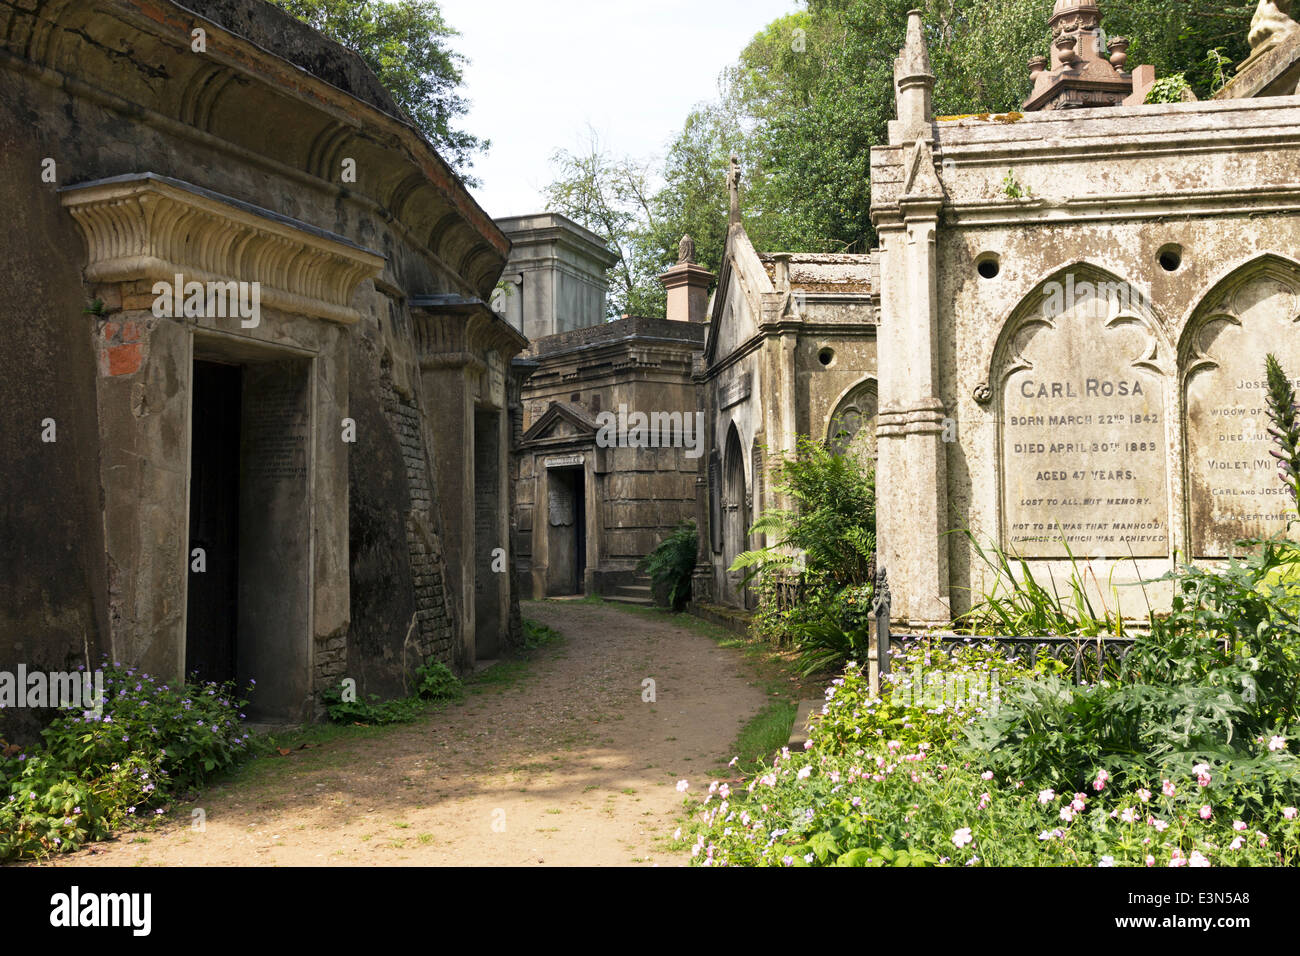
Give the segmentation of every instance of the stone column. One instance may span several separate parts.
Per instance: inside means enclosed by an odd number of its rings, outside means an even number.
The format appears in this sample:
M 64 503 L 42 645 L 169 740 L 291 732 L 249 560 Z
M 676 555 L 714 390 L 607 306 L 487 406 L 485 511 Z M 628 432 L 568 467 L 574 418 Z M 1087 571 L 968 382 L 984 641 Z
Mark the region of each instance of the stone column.
M 890 145 L 873 155 L 873 218 L 880 238 L 881 312 L 878 346 L 880 412 L 878 416 L 878 561 L 888 570 L 895 620 L 922 623 L 946 623 L 950 620 L 946 456 L 942 438 L 946 412 L 939 397 L 938 338 L 937 232 L 944 195 L 935 167 L 930 95 L 933 85 L 919 12 L 909 13 L 907 44 L 895 64 L 898 120 L 890 125 Z M 893 164 L 894 178 L 876 171 Z

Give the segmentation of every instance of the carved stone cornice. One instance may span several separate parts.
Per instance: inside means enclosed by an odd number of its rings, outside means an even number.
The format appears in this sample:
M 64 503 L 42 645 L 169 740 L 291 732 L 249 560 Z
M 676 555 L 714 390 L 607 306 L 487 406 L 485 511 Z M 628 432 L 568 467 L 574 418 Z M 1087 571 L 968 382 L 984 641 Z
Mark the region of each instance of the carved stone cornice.
M 421 366 L 427 368 L 482 365 L 481 352 L 496 351 L 506 363 L 528 346 L 528 339 L 479 299 L 454 295 L 412 297 L 409 303 Z
M 82 229 L 88 248 L 86 277 L 89 282 L 172 281 L 178 273 L 187 282 L 257 282 L 263 306 L 351 325 L 359 319 L 350 302 L 360 282 L 381 272 L 385 258 L 325 230 L 184 182 L 150 173 L 115 177 L 60 189 L 61 200 Z

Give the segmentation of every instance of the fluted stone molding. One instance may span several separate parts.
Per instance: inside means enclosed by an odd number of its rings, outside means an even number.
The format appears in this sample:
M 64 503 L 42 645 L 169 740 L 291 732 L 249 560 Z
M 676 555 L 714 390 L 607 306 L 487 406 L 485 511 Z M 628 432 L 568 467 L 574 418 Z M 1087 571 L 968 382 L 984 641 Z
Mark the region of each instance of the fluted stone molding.
M 262 306 L 350 325 L 360 318 L 350 304 L 359 283 L 381 272 L 385 258 L 333 233 L 179 180 L 147 173 L 122 176 L 61 189 L 61 200 L 84 232 L 88 251 L 87 280 L 93 283 L 171 280 L 178 274 L 187 282 L 258 282 Z

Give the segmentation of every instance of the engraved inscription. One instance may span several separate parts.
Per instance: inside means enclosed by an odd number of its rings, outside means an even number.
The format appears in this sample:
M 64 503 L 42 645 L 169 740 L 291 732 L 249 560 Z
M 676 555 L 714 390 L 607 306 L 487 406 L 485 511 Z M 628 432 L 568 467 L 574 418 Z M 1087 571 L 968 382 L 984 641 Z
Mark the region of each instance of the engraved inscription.
M 1095 303 L 1083 302 L 1061 314 L 1032 319 L 1018 335 L 1002 394 L 1002 463 L 1005 527 L 1004 541 L 1012 552 L 1026 557 L 1061 558 L 1072 552 L 1079 557 L 1165 556 L 1169 548 L 1164 409 L 1162 377 L 1154 366 L 1155 342 L 1141 320 L 1113 309 L 1099 315 Z
M 1268 454 L 1274 446 L 1268 434 L 1264 356 L 1272 351 L 1300 387 L 1300 328 L 1296 328 L 1300 306 L 1294 287 L 1282 278 L 1266 274 L 1254 277 L 1215 301 L 1205 320 L 1193 324 L 1186 388 L 1188 469 L 1193 552 L 1196 557 L 1222 557 L 1234 553 L 1236 541 L 1286 532 L 1288 520 L 1295 516 L 1294 503 L 1277 475 L 1277 462 Z

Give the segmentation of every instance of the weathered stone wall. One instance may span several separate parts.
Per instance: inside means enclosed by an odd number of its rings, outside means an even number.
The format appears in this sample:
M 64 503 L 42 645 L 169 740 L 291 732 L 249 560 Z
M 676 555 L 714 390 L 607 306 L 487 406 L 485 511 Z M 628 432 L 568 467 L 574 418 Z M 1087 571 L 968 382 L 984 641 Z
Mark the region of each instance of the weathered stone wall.
M 930 550 L 928 529 L 970 529 L 981 540 L 1027 555 L 1036 576 L 1067 580 L 1072 570 L 1061 538 L 1105 587 L 1156 579 L 1185 557 L 1216 558 L 1232 553 L 1234 538 L 1283 530 L 1279 492 L 1263 426 L 1263 353 L 1271 348 L 1300 379 L 1300 163 L 1292 135 L 1300 110 L 1292 97 L 1101 109 L 937 121 L 914 198 L 902 186 L 917 146 L 911 138 L 873 151 L 873 197 L 887 265 L 885 322 L 897 329 L 933 328 L 933 351 L 903 331 L 882 342 L 882 366 L 903 368 L 931 362 L 936 382 L 936 434 L 947 429 L 937 504 L 909 499 L 916 487 L 896 489 L 897 478 L 920 467 L 900 443 L 882 434 L 882 456 L 898 462 L 882 490 L 882 543 L 903 614 L 928 619 L 936 598 L 958 613 L 991 582 L 978 557 L 960 534 L 934 541 L 948 570 L 908 568 L 914 554 Z M 1169 600 L 1166 586 L 1120 587 L 1121 610 L 1136 616 Z M 928 294 L 903 251 L 931 230 L 933 292 Z M 932 226 L 917 212 L 931 193 L 938 213 Z M 1008 175 L 1024 196 L 1008 195 Z M 890 384 L 880 399 L 896 401 Z
M 93 663 L 102 650 L 174 680 L 184 670 L 189 375 L 194 357 L 243 364 L 291 360 L 312 371 L 305 384 L 311 431 L 294 434 L 302 456 L 286 475 L 310 474 L 310 531 L 283 540 L 304 548 L 302 582 L 311 591 L 293 618 L 310 622 L 292 692 L 310 694 L 346 674 L 371 693 L 400 692 L 403 675 L 428 656 L 464 664 L 464 617 L 446 586 L 448 558 L 473 566 L 473 555 L 443 552 L 428 406 L 420 391 L 420 361 L 405 303 L 414 296 L 450 296 L 471 306 L 489 293 L 504 263 L 508 243 L 446 165 L 410 126 L 359 59 L 266 4 L 228 0 L 159 8 L 142 0 L 94 0 L 74 5 L 20 3 L 0 1 L 0 35 L 7 57 L 0 72 L 0 197 L 23 229 L 10 235 L 2 284 L 21 320 L 6 340 L 10 371 L 3 378 L 0 550 L 0 669 Z M 231 231 L 277 237 L 334 263 L 316 286 L 302 276 L 300 292 L 264 306 L 261 326 L 250 330 L 231 318 L 155 318 L 150 311 L 153 274 L 118 262 L 68 212 L 80 186 L 109 179 L 129 176 L 151 195 L 175 188 L 205 217 L 229 217 Z M 191 27 L 206 30 L 208 53 L 191 50 Z M 56 421 L 58 442 L 39 442 L 44 418 Z M 221 242 L 210 242 L 205 268 L 222 259 Z M 191 234 L 216 237 L 223 227 L 205 222 Z M 341 436 L 347 417 L 356 423 L 356 445 Z M 194 266 L 200 255 L 179 243 L 177 254 Z M 101 316 L 84 312 L 97 297 L 104 301 Z M 294 700 L 283 712 L 310 710 L 309 702 Z M 337 281 L 346 296 L 326 302 Z M 93 254 L 98 278 L 86 279 Z M 355 163 L 355 182 L 342 176 Z

